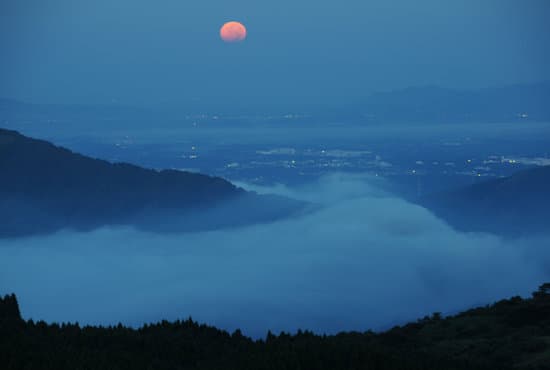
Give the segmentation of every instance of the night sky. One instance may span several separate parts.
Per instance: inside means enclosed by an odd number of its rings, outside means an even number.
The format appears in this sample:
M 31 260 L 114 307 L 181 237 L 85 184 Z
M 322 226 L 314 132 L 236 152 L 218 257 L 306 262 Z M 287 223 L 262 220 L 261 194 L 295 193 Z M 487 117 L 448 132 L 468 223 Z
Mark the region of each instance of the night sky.
M 0 96 L 38 103 L 115 103 L 155 107 L 159 106 L 200 105 L 214 109 L 281 106 L 296 104 L 334 104 L 359 101 L 372 92 L 413 86 L 436 85 L 447 87 L 473 88 L 550 80 L 550 25 L 550 3 L 546 0 L 476 0 L 454 1 L 428 0 L 346 0 L 342 1 L 282 0 L 269 2 L 253 0 L 224 1 L 220 0 L 195 1 L 167 0 L 156 2 L 141 0 L 3 0 L 0 4 Z M 231 19 L 243 22 L 248 28 L 248 38 L 240 44 L 226 44 L 219 39 L 219 27 Z

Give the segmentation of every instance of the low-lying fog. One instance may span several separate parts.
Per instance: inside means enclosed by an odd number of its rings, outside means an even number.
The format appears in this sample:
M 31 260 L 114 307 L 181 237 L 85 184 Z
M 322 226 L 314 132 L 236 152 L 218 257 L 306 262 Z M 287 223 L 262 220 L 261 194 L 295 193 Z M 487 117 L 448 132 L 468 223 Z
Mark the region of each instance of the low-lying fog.
M 17 293 L 24 318 L 99 324 L 123 323 L 133 325 L 162 320 L 192 317 L 196 320 L 231 330 L 239 327 L 248 335 L 261 336 L 267 331 L 293 331 L 300 328 L 323 332 L 350 330 L 382 329 L 438 311 L 450 313 L 513 295 L 527 295 L 550 276 L 550 238 L 506 241 L 494 235 L 459 233 L 424 209 L 380 191 L 381 181 L 359 176 L 331 175 L 305 187 L 292 189 L 281 186 L 270 189 L 253 189 L 287 195 L 321 204 L 321 209 L 298 218 L 245 228 L 186 234 L 154 234 L 127 228 L 107 228 L 87 233 L 66 231 L 50 236 L 0 241 L 0 294 Z

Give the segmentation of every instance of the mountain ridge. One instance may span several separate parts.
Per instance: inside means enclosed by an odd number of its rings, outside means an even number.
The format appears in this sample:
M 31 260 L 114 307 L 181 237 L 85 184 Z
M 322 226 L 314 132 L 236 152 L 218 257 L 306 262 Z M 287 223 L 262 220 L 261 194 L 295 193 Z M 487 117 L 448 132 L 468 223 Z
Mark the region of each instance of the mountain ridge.
M 464 231 L 487 231 L 510 236 L 521 236 L 519 235 L 546 233 L 550 230 L 548 221 L 550 217 L 550 166 L 541 166 L 520 171 L 510 176 L 486 181 L 458 189 L 429 195 L 418 200 L 419 204 L 429 209 L 455 227 Z
M 184 321 L 169 322 L 164 320 L 155 324 L 146 324 L 139 328 L 131 328 L 121 325 L 105 327 L 99 326 L 81 326 L 77 323 L 46 323 L 42 321 L 24 320 L 20 314 L 16 296 L 12 294 L 0 299 L 0 364 L 6 369 L 72 369 L 76 368 L 189 369 L 247 369 L 332 370 L 336 369 L 419 370 L 482 370 L 550 370 L 550 283 L 545 283 L 530 298 L 514 297 L 445 317 L 436 312 L 430 315 L 383 332 L 343 332 L 333 335 L 322 335 L 300 330 L 293 334 L 283 332 L 278 335 L 268 332 L 265 338 L 254 340 L 246 336 L 238 329 L 232 333 L 188 319 Z
M 415 123 L 438 122 L 493 122 L 550 121 L 550 80 L 541 82 L 517 84 L 486 88 L 453 88 L 434 85 L 415 86 L 365 94 L 362 98 L 346 103 L 333 104 L 327 103 L 321 107 L 317 104 L 291 105 L 247 111 L 241 109 L 237 112 L 230 108 L 209 110 L 208 107 L 200 107 L 194 114 L 214 113 L 222 118 L 227 114 L 239 116 L 249 114 L 257 115 L 274 114 L 286 115 L 290 111 L 301 112 L 304 116 L 301 120 L 314 123 L 325 120 L 347 119 L 378 123 L 405 122 Z M 160 116 L 167 120 L 189 113 L 190 107 L 183 113 L 180 107 L 170 107 L 144 108 L 115 104 L 34 104 L 7 98 L 0 98 L 0 120 L 17 122 L 29 120 L 47 121 L 52 120 L 92 120 L 96 125 L 100 122 L 114 120 L 141 120 L 145 118 L 156 121 Z
M 276 219 L 299 208 L 299 202 L 277 197 L 277 202 L 271 202 L 270 198 L 247 192 L 222 178 L 182 171 L 147 169 L 127 163 L 112 163 L 104 160 L 87 157 L 42 140 L 28 138 L 15 131 L 0 129 L 0 172 L 3 178 L 0 187 L 0 236 L 21 235 L 56 231 L 67 227 L 82 230 L 88 230 L 107 225 L 135 225 L 150 230 L 160 228 L 164 231 L 189 231 L 252 223 L 256 214 L 259 222 Z M 237 217 L 228 217 L 231 212 L 243 212 L 240 223 Z M 216 210 L 210 219 L 205 215 L 212 209 Z M 264 207 L 263 212 L 254 212 L 254 207 Z
M 426 122 L 431 121 L 448 122 L 467 121 L 500 122 L 521 121 L 550 121 L 550 109 L 548 103 L 550 99 L 550 81 L 530 84 L 521 84 L 479 89 L 460 89 L 435 86 L 422 86 L 375 93 L 369 96 L 363 103 L 364 109 L 372 120 L 381 121 Z

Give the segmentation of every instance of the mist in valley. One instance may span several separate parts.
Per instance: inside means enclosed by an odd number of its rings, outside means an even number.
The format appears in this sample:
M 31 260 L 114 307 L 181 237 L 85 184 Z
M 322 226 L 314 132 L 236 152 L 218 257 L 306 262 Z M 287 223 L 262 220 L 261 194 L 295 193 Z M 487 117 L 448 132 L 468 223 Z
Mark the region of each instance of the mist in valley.
M 135 326 L 164 319 L 192 318 L 229 330 L 240 328 L 248 335 L 263 336 L 268 331 L 309 329 L 319 333 L 332 333 L 344 330 L 380 330 L 436 312 L 452 313 L 508 296 L 529 294 L 535 286 L 550 278 L 550 252 L 543 247 L 550 244 L 550 236 L 527 237 L 507 239 L 492 234 L 458 232 L 425 209 L 386 192 L 386 182 L 378 178 L 340 173 L 325 176 L 317 181 L 297 187 L 278 186 L 262 188 L 245 184 L 238 184 L 261 193 L 274 193 L 306 201 L 316 205 L 310 212 L 275 222 L 244 227 L 192 233 L 150 233 L 127 227 L 108 227 L 85 233 L 66 230 L 51 235 L 0 240 L 0 294 L 14 292 L 18 295 L 23 315 L 26 319 L 106 325 L 120 322 Z

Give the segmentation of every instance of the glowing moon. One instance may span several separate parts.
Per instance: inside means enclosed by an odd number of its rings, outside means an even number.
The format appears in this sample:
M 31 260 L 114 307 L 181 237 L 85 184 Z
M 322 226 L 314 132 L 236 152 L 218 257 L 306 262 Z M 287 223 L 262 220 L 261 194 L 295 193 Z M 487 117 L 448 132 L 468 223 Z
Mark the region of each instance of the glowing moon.
M 234 21 L 225 23 L 220 30 L 220 37 L 226 42 L 237 42 L 242 41 L 246 38 L 247 34 L 246 27 L 242 23 Z

